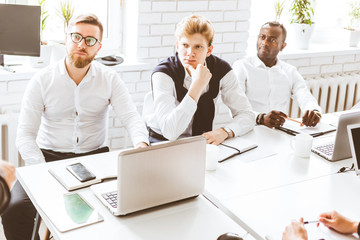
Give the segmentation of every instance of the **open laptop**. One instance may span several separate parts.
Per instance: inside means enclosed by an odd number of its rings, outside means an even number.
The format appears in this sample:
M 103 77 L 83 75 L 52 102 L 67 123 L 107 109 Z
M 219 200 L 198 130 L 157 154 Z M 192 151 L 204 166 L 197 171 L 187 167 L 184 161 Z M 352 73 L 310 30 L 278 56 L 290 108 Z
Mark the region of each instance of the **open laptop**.
M 320 140 L 313 144 L 312 151 L 330 161 L 336 161 L 344 159 L 351 157 L 351 152 L 347 134 L 347 125 L 351 124 L 360 123 L 360 111 L 356 112 L 347 113 L 340 115 L 338 122 L 335 138 L 331 137 L 327 137 L 319 139 Z
M 120 152 L 118 158 L 118 173 L 117 180 L 103 183 L 91 186 L 91 189 L 104 205 L 116 216 L 123 215 L 168 203 L 188 198 L 197 196 L 203 192 L 205 180 L 206 142 L 204 137 L 198 136 L 170 142 L 165 142 L 144 148 L 127 150 Z
M 348 133 L 351 151 L 352 153 L 352 157 L 355 169 L 356 174 L 359 176 L 360 176 L 360 123 L 356 124 L 352 124 L 347 126 Z

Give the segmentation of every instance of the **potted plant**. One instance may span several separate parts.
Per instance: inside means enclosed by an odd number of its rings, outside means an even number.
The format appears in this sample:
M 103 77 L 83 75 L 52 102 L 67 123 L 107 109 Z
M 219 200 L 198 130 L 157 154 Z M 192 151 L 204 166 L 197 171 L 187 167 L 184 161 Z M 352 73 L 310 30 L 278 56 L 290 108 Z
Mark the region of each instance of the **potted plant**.
M 360 1 L 356 0 L 358 1 L 352 1 L 349 6 L 349 23 L 347 27 L 344 29 L 347 29 L 349 32 L 349 46 L 352 47 L 356 47 L 360 39 Z
M 68 26 L 70 21 L 73 16 L 74 12 L 74 8 L 72 4 L 71 0 L 62 0 L 60 3 L 59 8 L 57 11 L 59 16 L 64 22 L 64 33 L 67 34 L 67 32 Z
M 74 7 L 71 1 L 72 0 L 61 0 L 56 11 L 58 16 L 63 21 L 64 31 L 65 36 L 67 33 L 69 23 L 72 18 L 74 14 Z M 53 44 L 53 61 L 56 61 L 61 59 L 65 56 L 66 52 L 65 47 L 65 38 L 64 38 L 59 41 L 54 41 Z
M 313 4 L 312 0 L 293 0 L 290 9 L 291 15 L 291 19 L 290 23 L 292 24 L 294 33 L 295 46 L 300 49 L 308 49 L 310 38 L 314 27 L 314 23 L 312 19 L 314 15 L 314 11 L 312 5 Z
M 45 40 L 44 42 L 44 32 L 47 25 L 48 18 L 49 16 L 48 12 L 45 8 L 46 0 L 38 0 L 38 4 L 40 5 L 41 9 L 41 16 L 40 37 L 41 42 L 40 51 L 40 57 L 31 57 L 29 58 L 30 64 L 32 67 L 37 68 L 44 67 L 50 64 L 52 49 L 50 45 L 49 46 Z
M 280 18 L 284 8 L 285 4 L 285 0 L 281 1 L 282 0 L 276 0 L 274 4 L 275 14 L 275 21 L 278 22 L 280 21 Z

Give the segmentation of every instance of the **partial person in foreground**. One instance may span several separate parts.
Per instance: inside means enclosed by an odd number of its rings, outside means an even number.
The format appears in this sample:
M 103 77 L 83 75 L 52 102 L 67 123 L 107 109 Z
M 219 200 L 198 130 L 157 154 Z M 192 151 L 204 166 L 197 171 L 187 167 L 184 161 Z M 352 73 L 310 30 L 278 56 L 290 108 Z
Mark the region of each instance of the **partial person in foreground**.
M 152 76 L 152 89 L 154 104 L 153 114 L 146 119 L 151 142 L 174 140 L 180 137 L 203 135 L 207 139 L 207 143 L 218 145 L 228 138 L 242 135 L 250 131 L 255 126 L 255 117 L 251 109 L 249 102 L 236 79 L 235 73 L 227 62 L 217 57 L 212 55 L 213 47 L 214 29 L 210 21 L 201 16 L 193 15 L 184 18 L 178 23 L 175 34 L 176 38 L 176 54 L 161 62 L 154 70 Z M 213 122 L 215 115 L 215 105 L 220 91 L 223 103 L 228 106 L 232 114 L 232 122 L 213 131 Z
M 0 160 L 0 217 L 2 214 L 8 206 L 11 198 L 11 194 L 10 191 L 12 184 L 16 179 L 15 174 L 15 167 L 9 163 L 3 160 Z
M 343 234 L 353 234 L 357 233 L 360 237 L 360 222 L 353 221 L 343 216 L 335 211 L 323 213 L 319 216 L 319 222 L 323 223 L 327 227 L 336 231 Z M 304 226 L 303 218 L 301 218 L 299 222 L 294 220 L 290 225 L 288 225 L 283 233 L 282 240 L 307 240 L 308 238 L 307 232 Z
M 271 128 L 276 128 L 282 126 L 289 113 L 290 98 L 296 101 L 303 112 L 302 123 L 307 126 L 315 126 L 319 123 L 321 116 L 321 109 L 316 100 L 311 94 L 303 78 L 294 66 L 286 63 L 278 58 L 278 54 L 286 47 L 286 30 L 284 26 L 277 22 L 267 22 L 261 27 L 257 42 L 257 56 L 251 57 L 236 61 L 233 65 L 233 67 L 241 86 L 249 100 L 256 115 L 256 123 L 259 125 L 264 125 Z
M 73 19 L 69 25 L 66 41 L 66 57 L 56 63 L 37 72 L 30 81 L 24 94 L 18 127 L 16 145 L 26 165 L 36 164 L 110 151 L 106 145 L 108 111 L 110 104 L 128 131 L 133 143 L 137 147 L 144 147 L 148 145 L 148 134 L 146 127 L 133 103 L 124 83 L 115 71 L 93 60 L 102 46 L 103 26 L 95 15 L 83 15 Z M 22 240 L 31 238 L 36 210 L 20 184 L 17 181 L 12 190 L 12 198 L 8 208 L 2 217 L 4 229 L 7 240 Z

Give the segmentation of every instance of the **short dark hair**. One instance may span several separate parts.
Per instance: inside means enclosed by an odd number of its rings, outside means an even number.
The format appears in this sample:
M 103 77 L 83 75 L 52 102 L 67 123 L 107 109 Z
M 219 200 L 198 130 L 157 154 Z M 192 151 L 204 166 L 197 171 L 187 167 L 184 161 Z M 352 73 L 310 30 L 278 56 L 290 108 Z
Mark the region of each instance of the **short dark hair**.
M 285 42 L 287 34 L 286 28 L 285 28 L 283 24 L 278 23 L 280 22 L 273 21 L 268 22 L 264 23 L 261 27 L 262 28 L 266 25 L 268 25 L 272 27 L 280 27 L 282 29 L 284 42 Z
M 80 15 L 72 19 L 69 24 L 69 28 L 72 26 L 76 25 L 74 24 L 82 23 L 94 25 L 99 27 L 100 33 L 100 39 L 98 40 L 102 41 L 103 33 L 103 26 L 102 24 L 96 15 L 92 14 L 88 14 L 84 15 Z

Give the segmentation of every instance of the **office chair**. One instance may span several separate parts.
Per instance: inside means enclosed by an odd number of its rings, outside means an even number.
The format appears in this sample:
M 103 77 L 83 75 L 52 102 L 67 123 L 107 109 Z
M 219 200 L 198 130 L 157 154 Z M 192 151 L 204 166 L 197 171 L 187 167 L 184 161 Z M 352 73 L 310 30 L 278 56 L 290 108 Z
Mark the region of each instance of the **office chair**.
M 234 233 L 225 233 L 221 235 L 216 239 L 219 240 L 243 240 L 243 238 L 242 238 L 238 235 Z

